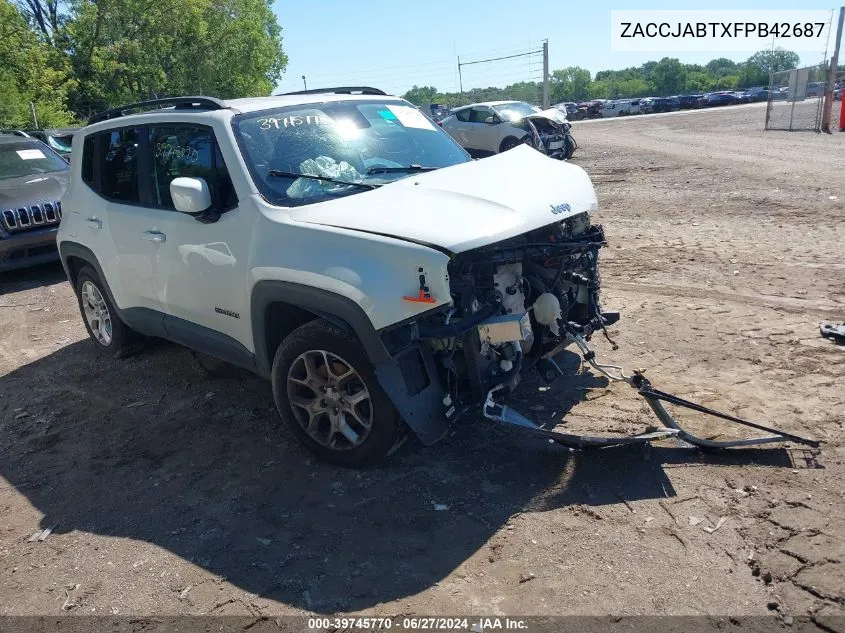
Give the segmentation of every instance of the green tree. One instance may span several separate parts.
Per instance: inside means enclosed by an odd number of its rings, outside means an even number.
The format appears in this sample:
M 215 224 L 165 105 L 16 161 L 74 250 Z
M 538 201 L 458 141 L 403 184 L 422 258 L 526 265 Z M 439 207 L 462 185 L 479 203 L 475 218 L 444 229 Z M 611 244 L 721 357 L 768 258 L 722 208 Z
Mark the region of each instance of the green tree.
M 800 61 L 800 56 L 796 53 L 779 47 L 773 50 L 763 50 L 756 53 L 749 58 L 746 63 L 756 67 L 768 75 L 769 74 L 797 68 Z
M 504 99 L 510 99 L 518 101 L 522 101 L 534 104 L 539 104 L 542 100 L 542 84 L 534 82 L 518 82 L 513 84 L 506 86 L 504 92 L 505 94 Z
M 34 103 L 39 126 L 48 127 L 67 125 L 73 121 L 73 117 L 65 105 L 67 88 L 70 84 L 64 59 L 57 54 L 30 29 L 24 16 L 7 0 L 0 0 L 0 127 L 29 127 L 33 125 L 29 104 Z
M 721 77 L 729 75 L 736 74 L 737 70 L 737 63 L 727 58 L 718 58 L 710 61 L 705 67 L 707 72 L 714 76 Z
M 672 58 L 663 58 L 654 66 L 652 77 L 652 84 L 659 95 L 664 96 L 674 95 L 682 92 L 684 87 L 686 76 L 686 72 L 684 67 L 678 59 Z
M 629 79 L 624 79 L 615 83 L 614 87 L 617 94 L 626 97 L 641 97 L 648 96 L 651 91 L 651 87 L 648 82 L 641 78 L 633 78 Z
M 421 106 L 428 103 L 437 103 L 438 90 L 433 86 L 419 86 L 415 85 L 403 95 L 403 98 L 416 105 Z
M 591 76 L 589 70 L 577 66 L 573 66 L 554 71 L 551 75 L 550 82 L 550 88 L 551 102 L 556 103 L 567 101 L 572 102 L 579 102 L 588 99 L 590 90 Z
M 80 111 L 87 107 L 97 109 L 130 101 L 182 94 L 205 94 L 226 98 L 269 94 L 286 67 L 287 58 L 282 49 L 281 30 L 267 0 L 112 0 L 105 2 L 90 0 L 72 0 L 71 15 L 65 26 L 72 68 L 79 79 L 79 89 L 72 94 L 73 106 Z

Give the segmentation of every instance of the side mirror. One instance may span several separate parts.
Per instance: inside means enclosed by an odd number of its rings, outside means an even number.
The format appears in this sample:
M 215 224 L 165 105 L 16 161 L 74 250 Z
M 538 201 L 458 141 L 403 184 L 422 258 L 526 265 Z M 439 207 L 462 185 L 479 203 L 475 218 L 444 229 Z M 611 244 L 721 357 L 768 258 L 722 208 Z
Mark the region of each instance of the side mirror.
M 177 211 L 189 214 L 199 214 L 209 209 L 212 203 L 210 190 L 206 182 L 203 178 L 186 177 L 178 177 L 171 181 L 169 188 L 173 204 Z
M 498 122 L 494 116 L 488 116 L 484 121 L 484 123 L 490 125 L 495 124 Z

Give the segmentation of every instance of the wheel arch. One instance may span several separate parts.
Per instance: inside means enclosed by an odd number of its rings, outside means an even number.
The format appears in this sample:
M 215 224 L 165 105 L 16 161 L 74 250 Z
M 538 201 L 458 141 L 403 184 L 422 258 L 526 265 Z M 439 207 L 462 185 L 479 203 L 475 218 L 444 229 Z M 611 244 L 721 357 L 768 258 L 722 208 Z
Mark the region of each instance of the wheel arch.
M 288 334 L 298 327 L 317 318 L 322 318 L 355 335 L 367 353 L 372 363 L 376 365 L 389 361 L 390 357 L 371 321 L 361 307 L 349 298 L 330 291 L 285 281 L 263 280 L 254 286 L 251 296 L 251 316 L 257 372 L 262 375 L 270 377 L 272 364 L 277 348 Z
M 103 270 L 95 254 L 88 248 L 75 242 L 65 242 L 60 243 L 58 247 L 61 263 L 64 269 L 69 282 L 75 291 L 78 276 L 83 267 L 87 265 L 94 269 L 104 288 L 112 305 L 118 310 L 119 309 Z
M 288 334 L 301 325 L 317 318 L 324 319 L 353 334 L 364 349 L 375 370 L 377 379 L 405 421 L 423 444 L 429 445 L 443 437 L 448 429 L 449 421 L 444 415 L 442 402 L 445 394 L 439 380 L 433 357 L 427 348 L 416 346 L 392 355 L 363 309 L 351 299 L 333 292 L 285 281 L 266 280 L 256 283 L 251 296 L 251 315 L 255 352 L 255 372 L 269 378 L 272 372 L 272 363 L 279 345 Z M 425 375 L 424 383 L 411 390 L 406 373 L 409 364 Z M 400 364 L 400 356 L 410 355 Z
M 507 135 L 501 142 L 499 146 L 499 153 L 505 151 L 505 147 L 510 141 L 516 142 L 517 146 L 522 140 L 522 139 L 512 134 Z

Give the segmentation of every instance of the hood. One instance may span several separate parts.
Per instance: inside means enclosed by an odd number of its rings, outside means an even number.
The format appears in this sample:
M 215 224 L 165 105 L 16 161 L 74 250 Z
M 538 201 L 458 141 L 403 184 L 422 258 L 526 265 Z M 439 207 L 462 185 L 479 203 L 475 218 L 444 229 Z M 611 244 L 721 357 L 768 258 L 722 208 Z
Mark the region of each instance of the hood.
M 67 186 L 69 171 L 38 174 L 22 177 L 0 180 L 0 210 L 28 206 L 42 203 L 59 201 Z
M 550 108 L 526 117 L 530 119 L 548 119 L 559 124 L 567 123 L 567 118 L 566 113 L 557 108 Z
M 372 191 L 351 195 L 340 199 L 294 208 L 291 212 L 294 219 L 302 222 L 346 228 L 395 237 L 458 253 L 506 239 L 597 208 L 596 194 L 589 176 L 582 168 L 550 158 L 525 145 L 494 156 L 408 177 Z

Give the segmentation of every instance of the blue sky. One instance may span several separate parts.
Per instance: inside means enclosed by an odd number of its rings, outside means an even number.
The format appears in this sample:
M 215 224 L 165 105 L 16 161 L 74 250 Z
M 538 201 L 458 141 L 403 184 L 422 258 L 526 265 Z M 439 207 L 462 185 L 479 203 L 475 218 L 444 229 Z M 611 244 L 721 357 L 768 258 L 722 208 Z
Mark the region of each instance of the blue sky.
M 638 3 L 589 1 L 565 3 L 558 0 L 447 0 L 443 2 L 370 0 L 366 3 L 342 0 L 318 3 L 297 3 L 278 1 L 273 6 L 283 30 L 283 46 L 289 57 L 289 66 L 276 91 L 301 90 L 303 73 L 309 88 L 343 85 L 371 85 L 399 95 L 414 85 L 433 85 L 443 91 L 458 90 L 457 56 L 464 62 L 540 49 L 544 38 L 549 40 L 550 70 L 575 65 L 595 71 L 633 66 L 668 55 L 689 63 L 704 63 L 717 56 L 742 61 L 751 53 L 615 53 L 610 50 L 610 10 L 622 9 L 832 9 L 823 5 L 803 5 L 795 0 L 689 3 L 654 0 Z M 542 79 L 542 56 L 536 55 L 489 64 L 477 64 L 463 68 L 463 88 L 503 85 L 517 81 Z M 822 62 L 823 52 L 800 54 L 806 64 Z

